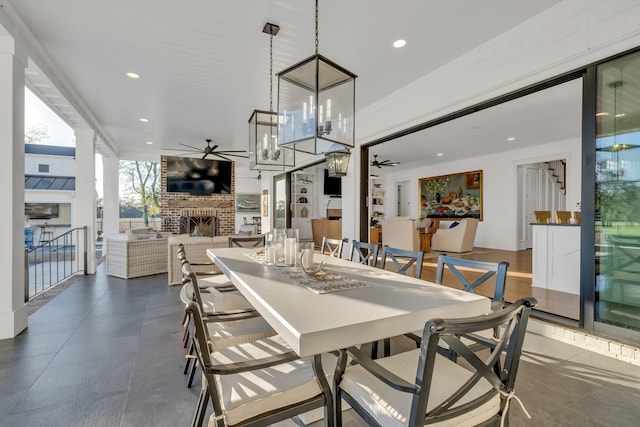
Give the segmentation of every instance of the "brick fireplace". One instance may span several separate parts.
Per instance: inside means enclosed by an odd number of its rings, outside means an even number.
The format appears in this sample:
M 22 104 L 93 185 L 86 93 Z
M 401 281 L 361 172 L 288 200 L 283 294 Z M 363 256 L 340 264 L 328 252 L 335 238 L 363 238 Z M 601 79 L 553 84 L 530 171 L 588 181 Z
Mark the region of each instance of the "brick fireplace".
M 229 235 L 235 233 L 235 162 L 232 168 L 232 177 L 231 194 L 193 195 L 186 193 L 166 193 L 166 156 L 161 156 L 161 218 L 162 230 L 177 234 L 188 233 L 193 233 L 194 226 L 198 224 L 200 235 Z M 208 220 L 213 217 L 212 221 Z

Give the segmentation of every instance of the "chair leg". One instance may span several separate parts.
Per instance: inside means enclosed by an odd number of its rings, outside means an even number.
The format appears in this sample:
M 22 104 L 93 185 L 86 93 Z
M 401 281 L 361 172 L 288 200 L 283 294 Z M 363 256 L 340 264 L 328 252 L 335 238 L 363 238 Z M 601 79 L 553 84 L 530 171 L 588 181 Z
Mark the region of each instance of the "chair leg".
M 390 338 L 386 338 L 385 340 L 384 338 L 384 357 L 389 357 L 391 352 L 390 351 Z
M 194 362 L 191 368 L 191 371 L 189 376 L 188 385 L 187 383 L 188 388 L 191 388 L 193 381 L 198 365 L 197 360 L 194 360 Z
M 371 343 L 371 359 L 377 359 L 378 355 L 378 341 L 375 341 Z
M 185 366 L 183 372 L 186 375 L 189 371 L 189 367 L 192 359 L 194 359 L 195 345 L 195 344 L 191 339 L 191 344 L 188 352 L 186 356 Z
M 191 426 L 194 427 L 202 427 L 206 411 L 207 404 L 209 399 L 209 393 L 207 388 L 203 388 L 200 393 L 197 404 L 192 421 Z

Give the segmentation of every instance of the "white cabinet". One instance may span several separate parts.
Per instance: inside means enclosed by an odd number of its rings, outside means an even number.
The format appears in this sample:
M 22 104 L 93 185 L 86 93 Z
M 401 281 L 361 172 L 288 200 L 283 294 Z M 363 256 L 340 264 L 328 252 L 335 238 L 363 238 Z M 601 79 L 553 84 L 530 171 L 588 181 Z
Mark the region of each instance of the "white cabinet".
M 316 200 L 315 187 L 315 175 L 306 173 L 293 173 L 292 178 L 291 211 L 292 227 L 299 229 L 299 238 L 307 240 L 312 238 L 311 225 L 310 219 L 315 216 L 315 204 Z
M 532 236 L 533 240 L 532 257 L 532 286 L 557 291 L 580 295 L 580 225 L 538 224 L 532 224 Z

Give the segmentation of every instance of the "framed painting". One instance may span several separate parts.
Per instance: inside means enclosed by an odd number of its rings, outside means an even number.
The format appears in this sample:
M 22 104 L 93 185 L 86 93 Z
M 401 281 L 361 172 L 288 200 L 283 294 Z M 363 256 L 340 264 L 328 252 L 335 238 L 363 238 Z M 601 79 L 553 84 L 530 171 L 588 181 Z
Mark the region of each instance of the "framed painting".
M 482 170 L 473 171 L 425 178 L 419 179 L 420 209 L 420 218 L 457 219 L 468 217 L 483 220 L 483 214 L 482 205 L 483 201 L 482 192 Z
M 254 194 L 236 194 L 236 212 L 241 213 L 260 213 L 260 205 L 261 201 L 259 192 Z
M 269 215 L 269 196 L 268 189 L 267 191 L 266 189 L 262 191 L 262 211 L 261 213 L 262 217 L 268 217 Z

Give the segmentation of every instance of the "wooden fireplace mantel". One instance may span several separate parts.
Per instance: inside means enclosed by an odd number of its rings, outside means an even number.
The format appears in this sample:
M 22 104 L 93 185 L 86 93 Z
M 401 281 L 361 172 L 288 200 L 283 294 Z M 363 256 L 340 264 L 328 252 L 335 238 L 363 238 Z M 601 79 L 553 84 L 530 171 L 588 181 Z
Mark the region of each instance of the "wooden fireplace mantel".
M 232 201 L 226 200 L 187 200 L 189 199 L 181 200 L 169 199 L 167 202 L 167 206 L 173 208 L 232 208 L 233 204 Z

